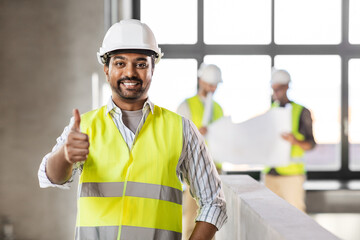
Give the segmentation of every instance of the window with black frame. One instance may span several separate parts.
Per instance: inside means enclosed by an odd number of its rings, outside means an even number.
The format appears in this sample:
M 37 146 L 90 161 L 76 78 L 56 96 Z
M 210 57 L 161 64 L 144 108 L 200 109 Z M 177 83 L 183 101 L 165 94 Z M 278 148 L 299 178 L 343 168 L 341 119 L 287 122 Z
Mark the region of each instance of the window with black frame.
M 196 69 L 202 61 L 216 64 L 222 69 L 224 81 L 217 90 L 215 98 L 222 106 L 226 115 L 231 115 L 235 122 L 244 121 L 264 112 L 270 107 L 271 88 L 269 83 L 272 66 L 287 69 L 292 77 L 289 93 L 289 97 L 307 107 L 312 113 L 314 138 L 318 144 L 315 149 L 307 153 L 306 158 L 309 179 L 359 179 L 360 161 L 360 109 L 358 96 L 360 71 L 360 32 L 360 3 L 356 0 L 258 0 L 254 1 L 240 0 L 225 0 L 221 1 L 211 0 L 178 0 L 174 1 L 160 0 L 141 1 L 141 20 L 149 24 L 158 37 L 159 44 L 165 52 L 164 62 L 171 71 L 156 75 L 156 80 L 163 83 L 171 81 L 172 85 L 181 90 L 177 94 L 177 100 L 168 107 L 174 111 L 178 101 L 190 96 L 196 92 Z M 162 84 L 154 84 L 151 90 L 153 95 L 158 96 L 157 103 L 170 105 Z M 181 69 L 184 73 L 176 73 L 177 69 Z M 184 88 L 183 83 L 189 87 Z M 177 74 L 182 77 L 176 78 Z

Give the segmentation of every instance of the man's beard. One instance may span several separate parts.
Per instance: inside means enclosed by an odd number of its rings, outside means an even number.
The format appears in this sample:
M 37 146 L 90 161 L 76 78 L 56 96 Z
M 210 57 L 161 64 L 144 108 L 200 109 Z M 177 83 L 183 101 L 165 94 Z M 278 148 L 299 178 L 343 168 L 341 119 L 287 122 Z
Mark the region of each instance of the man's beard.
M 130 77 L 126 77 L 122 78 L 117 81 L 117 85 L 115 86 L 111 84 L 110 85 L 112 89 L 112 91 L 116 93 L 120 98 L 128 100 L 135 100 L 139 98 L 143 95 L 146 90 L 146 85 L 144 88 L 143 83 L 144 82 L 140 79 L 135 77 L 129 78 Z M 140 85 L 140 87 L 135 89 L 123 89 L 126 88 L 126 87 L 122 85 L 126 80 L 130 81 L 135 82 Z

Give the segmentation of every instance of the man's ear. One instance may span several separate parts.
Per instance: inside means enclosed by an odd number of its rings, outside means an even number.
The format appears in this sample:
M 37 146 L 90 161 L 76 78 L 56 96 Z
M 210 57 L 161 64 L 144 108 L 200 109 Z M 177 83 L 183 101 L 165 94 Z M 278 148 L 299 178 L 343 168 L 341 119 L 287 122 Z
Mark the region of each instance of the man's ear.
M 104 65 L 104 72 L 106 76 L 106 80 L 109 81 L 109 65 L 108 67 L 105 63 Z

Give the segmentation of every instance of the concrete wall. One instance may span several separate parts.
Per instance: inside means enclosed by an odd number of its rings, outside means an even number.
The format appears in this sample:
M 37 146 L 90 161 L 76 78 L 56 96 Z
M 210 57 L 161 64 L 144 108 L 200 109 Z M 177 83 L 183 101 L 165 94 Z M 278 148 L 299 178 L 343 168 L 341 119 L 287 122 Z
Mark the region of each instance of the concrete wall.
M 42 158 L 52 147 L 71 117 L 72 108 L 77 107 L 83 112 L 91 109 L 91 72 L 97 72 L 103 77 L 102 68 L 96 61 L 96 52 L 101 44 L 104 32 L 103 9 L 103 1 L 95 0 L 0 0 L 0 158 L 0 216 L 7 216 L 13 222 L 16 239 L 29 240 L 58 240 L 71 239 L 74 231 L 76 204 L 76 187 L 69 191 L 53 189 L 39 189 L 37 177 L 37 171 Z
M 233 175 L 225 176 L 221 176 L 223 183 L 223 187 L 227 203 L 228 221 L 216 235 L 216 240 L 227 240 L 231 239 L 244 240 L 302 240 L 306 239 L 329 240 L 336 240 L 340 239 L 323 228 L 310 217 L 297 209 L 273 193 L 264 186 L 250 177 L 245 175 Z

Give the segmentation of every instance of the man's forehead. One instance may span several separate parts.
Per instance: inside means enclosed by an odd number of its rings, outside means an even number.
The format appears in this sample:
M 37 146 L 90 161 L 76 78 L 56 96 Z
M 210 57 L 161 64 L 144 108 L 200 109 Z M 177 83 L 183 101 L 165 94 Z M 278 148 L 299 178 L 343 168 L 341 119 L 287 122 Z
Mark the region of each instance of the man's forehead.
M 273 84 L 270 86 L 274 89 L 278 89 L 287 87 L 287 84 L 283 84 L 277 83 L 278 84 Z
M 132 60 L 149 60 L 152 58 L 146 54 L 140 53 L 122 52 L 120 53 L 115 53 L 110 56 L 114 59 Z
M 200 82 L 205 85 L 213 87 L 217 87 L 218 83 L 214 84 L 211 84 L 205 81 L 200 78 L 199 81 Z

